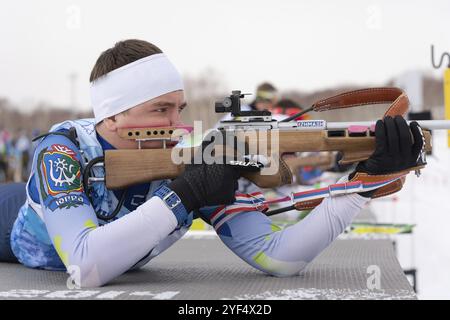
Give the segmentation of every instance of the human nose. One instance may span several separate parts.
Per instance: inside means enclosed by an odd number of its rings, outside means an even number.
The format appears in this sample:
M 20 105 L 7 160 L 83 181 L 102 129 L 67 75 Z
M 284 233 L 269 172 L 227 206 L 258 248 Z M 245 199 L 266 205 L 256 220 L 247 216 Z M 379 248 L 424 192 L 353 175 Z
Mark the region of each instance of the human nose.
M 171 127 L 172 126 L 179 125 L 181 122 L 181 117 L 180 113 L 177 108 L 172 108 L 170 111 L 169 115 L 168 115 Z

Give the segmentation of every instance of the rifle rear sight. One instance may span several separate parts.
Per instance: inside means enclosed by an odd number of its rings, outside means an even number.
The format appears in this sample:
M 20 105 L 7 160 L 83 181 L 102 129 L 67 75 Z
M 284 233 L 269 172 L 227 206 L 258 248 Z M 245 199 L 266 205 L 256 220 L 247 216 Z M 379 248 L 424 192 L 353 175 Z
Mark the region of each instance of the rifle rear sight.
M 239 117 L 262 118 L 266 118 L 271 116 L 271 112 L 267 110 L 253 110 L 243 111 L 241 108 L 241 101 L 245 96 L 250 94 L 242 94 L 239 90 L 232 91 L 231 95 L 227 97 L 223 100 L 215 103 L 215 113 L 230 113 L 233 118 Z

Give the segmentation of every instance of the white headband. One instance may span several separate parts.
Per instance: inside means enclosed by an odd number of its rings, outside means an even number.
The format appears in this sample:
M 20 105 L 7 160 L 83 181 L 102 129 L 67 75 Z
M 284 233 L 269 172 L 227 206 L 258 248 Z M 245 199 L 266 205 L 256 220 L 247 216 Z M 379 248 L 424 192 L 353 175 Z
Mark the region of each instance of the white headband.
M 91 103 L 93 108 L 96 124 L 104 119 L 118 114 L 142 103 L 167 93 L 184 89 L 182 80 L 180 74 L 164 54 L 155 54 L 138 60 L 114 70 L 92 82 L 90 87 Z

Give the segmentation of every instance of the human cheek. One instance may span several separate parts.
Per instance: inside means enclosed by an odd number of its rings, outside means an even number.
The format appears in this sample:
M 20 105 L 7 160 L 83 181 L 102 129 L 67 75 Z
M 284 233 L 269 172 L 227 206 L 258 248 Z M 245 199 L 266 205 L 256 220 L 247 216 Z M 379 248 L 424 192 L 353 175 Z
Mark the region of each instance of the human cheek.
M 170 122 L 167 118 L 167 117 L 160 114 L 156 114 L 148 115 L 147 113 L 147 115 L 136 118 L 131 121 L 127 122 L 129 123 L 128 127 L 152 127 L 163 126 L 167 126 L 171 123 Z

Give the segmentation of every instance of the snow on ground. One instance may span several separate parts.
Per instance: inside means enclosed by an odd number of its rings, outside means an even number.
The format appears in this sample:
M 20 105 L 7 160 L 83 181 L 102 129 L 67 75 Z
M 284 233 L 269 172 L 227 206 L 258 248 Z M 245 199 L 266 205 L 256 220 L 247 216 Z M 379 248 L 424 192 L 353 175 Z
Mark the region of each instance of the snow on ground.
M 428 165 L 423 171 L 419 179 L 412 174 L 409 175 L 404 188 L 394 197 L 372 201 L 370 208 L 376 214 L 378 222 L 410 223 L 417 224 L 412 235 L 400 235 L 396 237 L 399 261 L 404 269 L 415 267 L 417 271 L 417 283 L 418 295 L 420 299 L 450 299 L 450 150 L 447 146 L 447 131 L 434 131 L 433 136 L 433 155 L 427 158 Z

